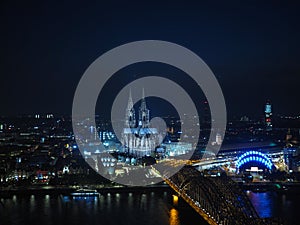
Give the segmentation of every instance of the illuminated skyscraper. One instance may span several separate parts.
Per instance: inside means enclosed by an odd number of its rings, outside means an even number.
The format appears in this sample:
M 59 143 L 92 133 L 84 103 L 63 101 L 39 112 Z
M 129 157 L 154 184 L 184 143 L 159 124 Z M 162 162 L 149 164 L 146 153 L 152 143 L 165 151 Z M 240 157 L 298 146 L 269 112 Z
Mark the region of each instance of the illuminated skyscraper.
M 204 101 L 204 121 L 202 121 L 206 124 L 210 124 L 211 120 L 210 122 L 210 110 L 209 106 L 208 101 Z
M 272 106 L 269 100 L 266 102 L 265 109 L 265 120 L 266 130 L 268 131 L 272 130 Z

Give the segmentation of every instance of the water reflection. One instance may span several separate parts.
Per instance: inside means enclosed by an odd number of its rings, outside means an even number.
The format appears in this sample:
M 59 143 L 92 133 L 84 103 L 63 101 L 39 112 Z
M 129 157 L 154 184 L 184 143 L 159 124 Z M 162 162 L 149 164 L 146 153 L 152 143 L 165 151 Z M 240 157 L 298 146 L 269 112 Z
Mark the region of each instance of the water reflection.
M 31 195 L 30 198 L 30 212 L 34 212 L 36 204 L 35 200 L 35 196 L 33 195 Z
M 0 224 L 35 224 L 37 223 L 47 225 L 71 225 L 86 224 L 95 225 L 101 224 L 138 225 L 142 224 L 147 225 L 200 225 L 206 224 L 194 210 L 183 201 L 179 200 L 178 204 L 174 209 L 173 200 L 173 195 L 168 192 L 157 192 L 153 193 L 123 193 L 103 194 L 96 198 L 92 197 L 75 199 L 71 197 L 60 195 L 14 195 L 9 198 L 0 197 L 2 203 L 0 206 Z M 249 191 L 247 193 L 258 213 L 262 217 L 282 217 L 285 223 L 293 225 L 299 223 L 298 218 L 300 203 L 300 195 L 296 193 L 291 193 L 279 194 L 275 192 L 255 193 Z
M 187 205 L 179 204 L 178 208 L 173 208 L 172 194 L 160 192 L 156 193 L 124 193 L 102 194 L 98 198 L 90 197 L 73 197 L 61 195 L 20 195 L 9 198 L 3 199 L 4 207 L 0 207 L 0 224 L 35 224 L 37 223 L 47 225 L 71 225 L 86 224 L 95 225 L 101 224 L 138 225 L 142 224 L 149 225 L 199 225 L 204 224 L 199 215 Z
M 109 192 L 107 195 L 106 201 L 106 205 L 109 210 L 110 210 L 111 206 L 111 195 Z
M 274 199 L 271 195 L 273 194 L 270 192 L 264 192 L 260 193 L 248 192 L 248 195 L 260 217 L 264 218 L 268 218 L 273 216 L 273 212 L 272 211 L 274 203 L 273 200 Z
M 44 214 L 47 215 L 51 215 L 51 208 L 50 201 L 50 197 L 49 195 L 45 195 L 44 200 Z
M 146 194 L 142 194 L 142 196 L 140 198 L 140 208 L 143 210 L 147 210 L 147 198 Z
M 169 225 L 180 225 L 179 215 L 178 210 L 177 210 L 174 208 L 171 209 L 169 215 L 170 213 L 169 220 Z
M 128 206 L 129 208 L 133 207 L 133 200 L 132 193 L 129 193 L 128 196 Z
M 13 202 L 16 203 L 17 199 L 16 195 L 13 195 Z
M 120 194 L 118 193 L 116 193 L 115 198 L 117 199 L 115 199 L 117 207 L 121 206 L 120 205 Z
M 44 205 L 45 203 L 45 208 L 49 208 L 50 204 L 50 196 L 49 195 L 45 195 L 45 200 Z

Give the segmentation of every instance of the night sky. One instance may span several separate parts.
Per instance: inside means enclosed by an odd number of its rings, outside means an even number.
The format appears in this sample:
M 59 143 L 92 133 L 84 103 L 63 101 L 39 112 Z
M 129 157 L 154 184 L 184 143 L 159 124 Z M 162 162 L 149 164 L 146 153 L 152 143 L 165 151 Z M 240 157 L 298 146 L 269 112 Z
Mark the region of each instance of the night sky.
M 1 76 L 0 101 L 0 115 L 14 115 L 30 113 L 37 113 L 71 114 L 73 95 L 80 78 L 89 65 L 103 53 L 119 45 L 138 40 L 153 39 L 169 41 L 185 46 L 200 56 L 208 65 L 217 77 L 224 94 L 229 117 L 246 115 L 258 117 L 263 113 L 263 105 L 267 99 L 271 100 L 275 114 L 300 114 L 299 94 L 300 80 L 300 31 L 299 27 L 300 15 L 300 5 L 286 1 L 270 1 L 266 3 L 251 1 L 240 6 L 238 2 L 218 1 L 211 3 L 178 3 L 174 1 L 165 1 L 165 3 L 123 1 L 110 3 L 102 3 L 69 1 L 64 3 L 53 3 L 53 1 L 9 1 L 0 2 L 0 21 L 1 25 L 0 44 L 0 72 Z M 158 65 L 137 65 L 136 71 L 134 65 L 124 71 L 127 75 L 117 82 L 107 87 L 110 93 L 117 94 L 120 87 L 143 73 L 161 74 L 174 71 L 173 76 L 178 77 L 177 82 L 193 89 L 193 85 L 176 74 L 180 72 Z M 107 104 L 112 99 L 106 97 Z M 203 102 L 199 97 L 195 102 Z

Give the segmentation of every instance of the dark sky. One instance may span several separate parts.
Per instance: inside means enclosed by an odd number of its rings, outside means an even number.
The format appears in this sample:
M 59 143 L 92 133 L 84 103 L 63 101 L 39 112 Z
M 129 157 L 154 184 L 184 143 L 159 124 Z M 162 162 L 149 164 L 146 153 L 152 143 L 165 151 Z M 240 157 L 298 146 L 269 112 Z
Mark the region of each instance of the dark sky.
M 215 1 L 211 3 L 178 3 L 174 1 L 166 1 L 162 3 L 154 3 L 154 1 L 140 1 L 133 3 L 126 1 L 107 3 L 100 1 L 67 1 L 63 3 L 51 1 L 9 1 L 0 2 L 0 21 L 1 25 L 0 44 L 0 68 L 1 80 L 0 95 L 0 115 L 15 115 L 25 113 L 38 113 L 52 112 L 56 114 L 71 114 L 73 96 L 79 79 L 90 64 L 103 53 L 119 45 L 133 41 L 151 39 L 170 41 L 185 46 L 200 56 L 208 65 L 217 77 L 225 96 L 229 116 L 259 116 L 263 110 L 263 105 L 268 98 L 272 101 L 275 114 L 300 114 L 299 94 L 300 80 L 300 43 L 299 15 L 300 5 L 286 1 L 270 1 L 266 3 L 251 1 L 242 5 L 234 1 Z M 128 74 L 128 82 L 143 70 L 139 67 L 137 71 L 131 68 Z M 115 84 L 110 88 L 117 92 L 121 86 Z M 178 82 L 185 82 L 179 78 Z

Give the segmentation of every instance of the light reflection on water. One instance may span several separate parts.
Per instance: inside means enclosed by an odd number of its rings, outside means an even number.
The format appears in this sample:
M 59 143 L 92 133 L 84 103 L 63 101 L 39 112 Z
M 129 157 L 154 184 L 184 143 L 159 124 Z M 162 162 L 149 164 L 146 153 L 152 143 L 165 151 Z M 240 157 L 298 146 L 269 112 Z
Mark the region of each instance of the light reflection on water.
M 272 191 L 266 192 L 262 192 L 254 193 L 256 192 L 247 191 L 247 194 L 259 215 L 264 218 L 273 217 L 278 218 L 282 218 L 285 224 L 290 225 L 298 224 L 300 203 L 300 193 L 294 193 L 290 192 L 282 193 L 270 192 Z
M 178 210 L 177 210 L 174 208 L 173 207 L 170 211 L 169 224 L 170 225 L 180 225 L 179 215 Z
M 29 204 L 30 208 L 30 212 L 33 213 L 35 210 L 36 202 L 35 201 L 35 197 L 36 196 L 32 195 L 30 197 L 30 206 Z
M 0 224 L 10 225 L 27 224 L 60 225 L 70 224 L 71 225 L 80 225 L 85 224 L 94 225 L 98 224 L 141 225 L 207 225 L 196 212 L 184 203 L 174 208 L 172 198 L 172 194 L 167 192 L 150 192 L 148 193 L 118 193 L 104 194 L 97 197 L 75 197 L 59 195 L 35 195 L 21 196 L 17 195 L 10 198 L 1 199 L 5 207 L 0 207 Z
M 138 225 L 142 224 L 147 225 L 204 225 L 206 224 L 189 205 L 183 204 L 183 200 L 179 198 L 178 206 L 173 204 L 173 197 L 172 193 L 164 192 L 152 192 L 150 193 L 120 193 L 104 194 L 97 197 L 78 197 L 74 198 L 60 195 L 35 195 L 21 196 L 15 195 L 10 198 L 2 198 L 0 199 L 4 206 L 0 205 L 0 224 L 10 225 L 27 224 L 60 225 L 70 224 L 71 225 L 79 225 L 86 224 L 93 225 L 99 224 Z M 289 224 L 297 224 L 298 210 L 300 207 L 300 194 L 278 194 L 274 192 L 258 193 L 248 192 L 247 194 L 261 217 L 282 217 Z
M 260 217 L 267 218 L 272 217 L 273 213 L 273 208 L 272 210 L 274 204 L 273 200 L 273 196 L 270 196 L 274 193 L 269 192 L 265 192 L 259 193 L 249 192 L 248 195 Z

